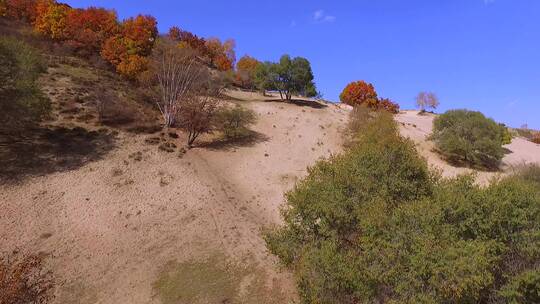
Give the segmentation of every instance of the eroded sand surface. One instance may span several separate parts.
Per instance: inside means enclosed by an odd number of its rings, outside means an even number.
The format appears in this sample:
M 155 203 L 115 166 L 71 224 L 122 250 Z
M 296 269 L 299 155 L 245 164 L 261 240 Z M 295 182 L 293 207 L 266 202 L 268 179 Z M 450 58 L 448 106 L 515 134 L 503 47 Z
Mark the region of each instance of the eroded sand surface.
M 119 133 L 112 150 L 102 158 L 74 170 L 23 179 L 19 184 L 0 185 L 0 244 L 4 252 L 16 251 L 32 253 L 42 252 L 49 255 L 48 264 L 57 281 L 55 303 L 288 303 L 295 298 L 294 283 L 289 272 L 281 270 L 272 256 L 268 256 L 260 229 L 280 223 L 279 207 L 283 202 L 283 195 L 300 178 L 306 174 L 306 168 L 321 158 L 341 151 L 342 133 L 348 118 L 348 107 L 329 104 L 300 105 L 271 101 L 253 93 L 232 92 L 239 103 L 254 110 L 259 118 L 253 129 L 257 134 L 254 140 L 242 144 L 212 143 L 211 137 L 202 138 L 203 145 L 188 151 L 182 158 L 177 152 L 167 153 L 144 141 L 152 136 Z M 425 139 L 432 129 L 433 115 L 419 115 L 414 111 L 405 111 L 396 116 L 403 135 L 411 138 L 430 165 L 441 170 L 444 176 L 454 176 L 470 170 L 449 165 L 433 152 L 433 143 Z M 507 148 L 511 151 L 504 159 L 504 174 L 525 162 L 540 162 L 540 146 L 517 137 Z M 499 173 L 479 172 L 479 182 L 486 182 Z M 171 139 L 181 146 L 181 139 Z
M 192 149 L 181 158 L 175 153 L 160 152 L 156 146 L 145 143 L 146 135 L 118 134 L 114 149 L 102 159 L 88 164 L 76 170 L 25 179 L 19 185 L 0 185 L 0 241 L 3 251 L 43 252 L 49 255 L 48 263 L 56 278 L 57 283 L 55 303 L 162 303 L 182 303 L 188 299 L 174 299 L 174 290 L 185 288 L 200 303 L 239 301 L 247 303 L 287 303 L 294 298 L 294 286 L 290 274 L 279 269 L 274 258 L 267 254 L 260 229 L 280 222 L 279 207 L 283 202 L 283 193 L 294 185 L 295 181 L 306 173 L 306 168 L 320 158 L 339 152 L 341 145 L 341 131 L 347 121 L 347 111 L 331 104 L 321 108 L 260 100 L 260 96 L 250 93 L 234 93 L 243 105 L 256 111 L 259 119 L 253 130 L 259 133 L 258 141 L 241 145 L 212 145 Z M 218 294 L 215 298 L 196 297 L 208 286 L 174 286 L 175 281 L 164 274 L 177 263 L 198 263 L 212 256 L 226 264 L 233 264 L 243 269 L 241 274 L 226 276 L 226 287 L 214 286 Z M 169 299 L 159 292 L 158 280 L 169 290 Z M 221 266 L 213 270 L 218 273 L 229 268 Z M 176 274 L 190 278 L 190 274 Z

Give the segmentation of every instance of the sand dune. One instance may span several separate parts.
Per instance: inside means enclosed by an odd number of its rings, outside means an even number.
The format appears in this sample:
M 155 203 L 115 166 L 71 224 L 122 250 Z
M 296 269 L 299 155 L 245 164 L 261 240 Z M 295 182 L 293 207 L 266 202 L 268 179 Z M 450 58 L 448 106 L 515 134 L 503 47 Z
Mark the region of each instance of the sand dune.
M 148 139 L 155 136 L 120 133 L 115 140 L 114 149 L 102 158 L 74 170 L 25 179 L 19 184 L 0 185 L 2 209 L 0 216 L 0 239 L 3 249 L 46 254 L 50 257 L 47 261 L 57 280 L 56 303 L 177 303 L 169 300 L 177 292 L 184 292 L 200 303 L 226 302 L 236 298 L 245 303 L 288 303 L 295 298 L 294 283 L 289 272 L 280 270 L 275 259 L 267 253 L 261 234 L 263 228 L 280 223 L 279 209 L 283 202 L 283 194 L 306 174 L 306 168 L 322 158 L 341 151 L 343 129 L 346 125 L 349 109 L 345 106 L 311 102 L 294 104 L 277 101 L 276 96 L 262 97 L 256 93 L 230 92 L 238 103 L 255 111 L 258 117 L 253 140 L 240 143 L 215 142 L 212 136 L 202 138 L 199 146 L 183 154 L 162 152 Z M 405 111 L 396 116 L 403 135 L 411 138 L 430 165 L 441 170 L 446 177 L 471 171 L 449 165 L 433 152 L 433 144 L 425 139 L 431 131 L 433 115 L 419 115 L 414 111 Z M 525 162 L 540 162 L 540 146 L 517 137 L 507 148 L 511 151 L 504 159 L 503 173 L 478 172 L 479 182 L 486 182 L 495 175 L 511 172 L 512 168 Z M 167 140 L 181 146 L 184 139 L 169 138 L 165 133 Z M 168 290 L 168 297 L 164 297 L 163 290 Z
M 246 303 L 287 303 L 294 298 L 294 285 L 289 273 L 281 271 L 267 252 L 261 236 L 261 229 L 280 222 L 279 207 L 283 200 L 283 193 L 294 185 L 295 181 L 306 173 L 306 168 L 320 158 L 339 151 L 341 144 L 340 130 L 346 122 L 347 112 L 334 105 L 315 107 L 271 101 L 253 101 L 262 97 L 255 94 L 236 92 L 233 97 L 241 99 L 240 103 L 256 111 L 259 119 L 253 129 L 260 134 L 256 142 L 239 145 L 210 144 L 190 150 L 181 158 L 175 153 L 166 153 L 145 142 L 148 136 L 120 133 L 116 141 L 116 148 L 103 159 L 71 171 L 30 178 L 18 185 L 0 186 L 0 198 L 4 209 L 0 217 L 0 238 L 3 248 L 28 252 L 43 252 L 49 255 L 50 266 L 58 281 L 56 303 L 160 303 L 160 296 L 153 286 L 172 261 L 177 263 L 201 261 L 213 254 L 248 271 L 227 284 L 259 292 L 254 296 L 223 293 L 223 299 L 242 296 Z M 208 292 L 204 286 L 193 286 L 194 292 Z M 201 142 L 210 141 L 212 137 L 205 137 Z M 182 145 L 182 137 L 176 143 Z

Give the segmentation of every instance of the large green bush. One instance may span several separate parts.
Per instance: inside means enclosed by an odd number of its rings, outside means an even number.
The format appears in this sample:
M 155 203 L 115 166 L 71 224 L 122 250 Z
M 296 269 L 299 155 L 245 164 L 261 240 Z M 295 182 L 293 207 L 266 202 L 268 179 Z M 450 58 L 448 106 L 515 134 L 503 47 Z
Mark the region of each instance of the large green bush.
M 492 169 L 497 168 L 504 154 L 502 145 L 504 141 L 504 128 L 491 119 L 485 117 L 483 113 L 465 110 L 451 110 L 435 118 L 432 139 L 434 140 L 437 150 L 452 163 Z
M 538 294 L 538 280 L 540 257 L 540 185 L 536 180 L 537 171 L 528 171 L 527 177 L 517 176 L 497 181 L 487 188 L 477 187 L 470 176 L 447 180 L 430 174 L 425 161 L 419 157 L 412 144 L 398 135 L 395 123 L 385 115 L 370 121 L 359 133 L 357 142 L 344 154 L 319 163 L 309 170 L 309 175 L 287 194 L 287 204 L 283 210 L 285 225 L 265 233 L 267 246 L 284 264 L 294 271 L 303 303 L 508 303 L 534 303 Z
M 2 37 L 0 40 L 0 131 L 7 132 L 11 132 L 25 124 L 36 122 L 48 114 L 50 110 L 50 105 L 47 99 L 42 93 L 38 87 L 36 82 L 40 74 L 45 71 L 45 66 L 42 59 L 36 51 L 24 42 L 8 37 Z

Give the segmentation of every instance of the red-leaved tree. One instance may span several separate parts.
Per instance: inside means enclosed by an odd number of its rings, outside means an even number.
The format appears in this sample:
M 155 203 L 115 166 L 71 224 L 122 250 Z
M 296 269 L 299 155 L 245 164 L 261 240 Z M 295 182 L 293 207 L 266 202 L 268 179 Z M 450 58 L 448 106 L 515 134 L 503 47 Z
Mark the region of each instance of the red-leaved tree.
M 67 16 L 65 34 L 66 42 L 77 50 L 84 52 L 84 55 L 90 55 L 99 52 L 102 48 L 105 41 L 119 32 L 120 28 L 116 13 L 113 11 L 100 8 L 91 7 L 86 9 L 75 9 L 70 11 Z
M 344 89 L 340 95 L 340 100 L 344 103 L 353 106 L 359 105 L 363 105 L 373 109 L 377 109 L 379 103 L 376 92 L 373 85 L 364 81 L 356 81 L 348 84 Z
M 29 22 L 33 22 L 35 19 L 36 0 L 5 0 L 0 2 L 0 6 L 3 6 L 4 14 L 9 17 L 17 20 Z
M 395 114 L 399 113 L 400 109 L 400 106 L 396 103 L 392 102 L 390 99 L 386 98 L 382 98 L 381 100 L 380 98 L 378 105 L 378 109 L 387 111 L 390 113 Z
M 204 38 L 201 38 L 194 34 L 188 31 L 182 30 L 177 27 L 172 27 L 169 31 L 168 35 L 171 40 L 179 43 L 179 46 L 183 48 L 189 48 L 196 51 L 197 55 L 202 57 L 209 58 L 210 55 Z

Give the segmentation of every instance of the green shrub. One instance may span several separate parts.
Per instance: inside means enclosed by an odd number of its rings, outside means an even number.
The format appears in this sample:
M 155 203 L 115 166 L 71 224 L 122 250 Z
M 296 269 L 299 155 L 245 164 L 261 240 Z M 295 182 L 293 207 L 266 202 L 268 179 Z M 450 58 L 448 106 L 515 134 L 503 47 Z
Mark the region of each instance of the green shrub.
M 7 131 L 13 131 L 24 124 L 36 122 L 45 117 L 50 112 L 50 105 L 48 100 L 39 89 L 36 82 L 40 74 L 45 71 L 45 66 L 42 59 L 36 51 L 25 43 L 10 37 L 1 37 L 0 43 L 0 130 Z
M 504 152 L 502 147 L 503 139 L 503 132 L 500 126 L 493 120 L 485 117 L 483 113 L 465 110 L 450 110 L 434 119 L 434 124 L 433 133 L 431 137 L 434 141 L 438 151 L 451 162 L 455 164 L 467 165 L 492 169 L 497 168 L 503 156 Z
M 514 136 L 509 128 L 507 126 L 503 124 L 499 124 L 500 127 L 502 144 L 505 145 L 507 145 L 511 143 Z
M 265 233 L 265 240 L 270 251 L 278 256 L 282 263 L 294 271 L 302 303 L 502 303 L 509 299 L 517 299 L 515 303 L 529 303 L 537 285 L 536 275 L 528 275 L 522 279 L 522 274 L 534 271 L 540 261 L 540 186 L 522 174 L 497 181 L 485 188 L 475 185 L 473 177 L 465 176 L 448 180 L 439 178 L 429 173 L 426 162 L 418 155 L 412 143 L 398 136 L 396 122 L 384 115 L 370 121 L 357 133 L 358 140 L 345 154 L 317 163 L 287 196 L 287 204 L 282 212 L 285 225 Z
M 236 105 L 235 107 L 229 108 L 225 108 L 219 111 L 216 117 L 216 123 L 219 130 L 223 132 L 224 136 L 228 139 L 236 139 L 248 136 L 251 133 L 248 127 L 256 122 L 256 114 L 251 110 L 244 108 L 240 106 Z
M 513 278 L 503 289 L 501 293 L 502 297 L 506 300 L 506 303 L 516 304 L 523 303 L 540 303 L 540 269 L 535 269 L 526 271 L 518 276 Z

